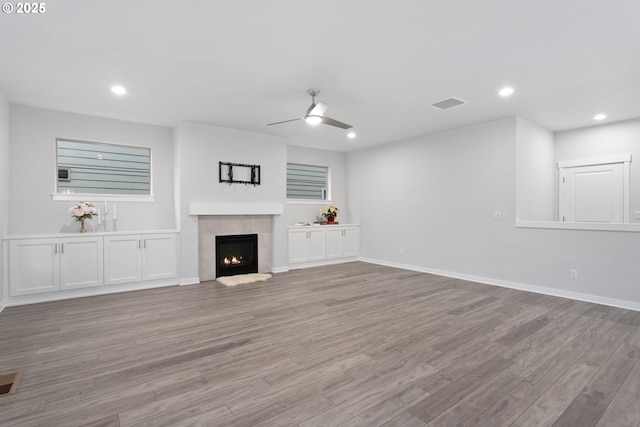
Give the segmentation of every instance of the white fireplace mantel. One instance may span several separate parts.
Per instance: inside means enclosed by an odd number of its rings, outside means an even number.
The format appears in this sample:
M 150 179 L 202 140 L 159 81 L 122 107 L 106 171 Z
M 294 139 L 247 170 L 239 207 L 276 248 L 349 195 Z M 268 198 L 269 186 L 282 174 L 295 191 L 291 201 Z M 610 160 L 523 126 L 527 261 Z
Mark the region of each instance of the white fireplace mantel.
M 191 202 L 189 205 L 189 215 L 195 215 L 199 216 L 210 215 L 281 215 L 284 211 L 284 205 L 280 203 L 218 203 L 196 202 Z

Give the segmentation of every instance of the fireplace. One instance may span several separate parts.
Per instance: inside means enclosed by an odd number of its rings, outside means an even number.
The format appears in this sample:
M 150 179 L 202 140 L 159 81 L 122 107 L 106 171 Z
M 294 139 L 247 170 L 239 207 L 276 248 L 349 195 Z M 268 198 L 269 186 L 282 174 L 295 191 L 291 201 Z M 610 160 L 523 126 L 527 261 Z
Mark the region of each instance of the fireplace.
M 238 274 L 258 273 L 258 234 L 244 234 L 242 235 L 219 235 L 215 237 L 216 245 L 216 277 L 237 275 Z
M 198 215 L 198 277 L 200 282 L 211 281 L 221 276 L 217 275 L 216 250 L 216 236 L 240 235 L 245 234 L 258 234 L 258 273 L 272 273 L 273 257 L 273 231 L 274 215 Z

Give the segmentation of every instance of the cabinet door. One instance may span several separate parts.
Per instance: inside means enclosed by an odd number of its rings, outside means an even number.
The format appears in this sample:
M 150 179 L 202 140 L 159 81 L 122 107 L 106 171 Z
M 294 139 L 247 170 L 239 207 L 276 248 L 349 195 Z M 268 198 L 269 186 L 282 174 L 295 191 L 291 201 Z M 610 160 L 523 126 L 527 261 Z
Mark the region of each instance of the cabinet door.
M 60 289 L 63 290 L 98 286 L 102 286 L 104 282 L 103 265 L 103 243 L 101 237 L 85 237 L 81 238 L 68 238 L 60 239 L 60 249 L 59 253 L 60 265 Z
M 105 280 L 106 285 L 129 283 L 142 280 L 142 239 L 140 235 L 127 235 L 125 236 L 108 236 L 104 238 Z
M 23 240 L 11 240 L 9 252 L 10 286 L 10 295 L 16 296 L 58 291 L 60 287 L 59 272 L 59 239 L 27 239 Z
M 326 230 L 326 250 L 327 258 L 336 258 L 342 256 L 342 248 L 343 228 L 331 228 Z
M 307 261 L 320 260 L 326 258 L 326 246 L 325 229 L 313 229 L 309 231 L 309 236 L 307 244 Z
M 307 242 L 308 230 L 304 229 L 304 230 L 293 229 L 289 230 L 288 237 L 288 248 L 289 262 L 292 263 L 299 262 L 303 262 L 307 260 Z
M 154 234 L 152 235 L 144 235 L 142 247 L 143 253 L 143 280 L 151 280 L 171 278 L 177 277 L 177 259 L 176 238 L 176 234 Z
M 342 256 L 346 257 L 357 256 L 359 253 L 359 228 L 353 227 L 355 228 L 345 228 L 343 233 L 342 244 Z

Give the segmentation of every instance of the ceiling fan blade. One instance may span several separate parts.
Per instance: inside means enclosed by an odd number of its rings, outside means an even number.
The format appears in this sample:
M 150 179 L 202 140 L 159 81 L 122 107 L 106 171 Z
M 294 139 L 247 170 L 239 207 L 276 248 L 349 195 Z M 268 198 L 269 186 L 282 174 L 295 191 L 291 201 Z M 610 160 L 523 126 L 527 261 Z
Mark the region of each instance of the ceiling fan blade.
M 279 124 L 300 120 L 303 118 L 295 118 L 297 119 L 293 119 L 282 121 L 276 122 L 267 124 L 267 126 L 269 126 Z
M 346 124 L 331 118 L 327 117 L 323 117 L 322 122 L 325 124 L 337 127 L 344 129 L 348 129 L 352 127 L 352 125 Z
M 327 104 L 321 101 L 320 101 L 309 111 L 308 111 L 307 115 L 322 116 L 324 116 L 325 111 L 327 110 L 328 106 Z

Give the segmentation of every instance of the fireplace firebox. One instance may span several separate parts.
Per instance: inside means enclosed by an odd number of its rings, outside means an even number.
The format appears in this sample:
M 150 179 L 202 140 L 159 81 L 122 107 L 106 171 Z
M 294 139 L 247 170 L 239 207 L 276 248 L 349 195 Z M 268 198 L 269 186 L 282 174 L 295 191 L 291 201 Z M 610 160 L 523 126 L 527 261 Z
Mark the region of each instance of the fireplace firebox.
M 245 234 L 243 235 L 230 235 L 216 236 L 216 277 L 229 276 L 240 274 L 258 273 L 258 234 Z

